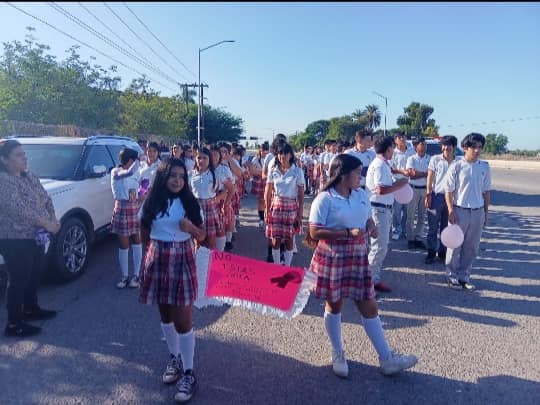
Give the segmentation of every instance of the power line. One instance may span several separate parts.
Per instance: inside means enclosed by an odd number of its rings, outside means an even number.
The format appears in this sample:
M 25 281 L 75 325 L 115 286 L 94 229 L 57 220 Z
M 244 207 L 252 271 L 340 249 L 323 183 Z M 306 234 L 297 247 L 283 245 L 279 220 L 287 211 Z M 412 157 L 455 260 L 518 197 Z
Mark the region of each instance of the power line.
M 94 29 L 90 26 L 58 5 L 53 2 L 50 2 L 49 5 L 67 18 L 94 35 L 126 56 L 134 60 L 138 63 L 161 76 L 170 82 L 174 84 L 178 84 L 176 81 L 150 64 L 145 62 L 124 49 L 99 32 Z
M 124 1 L 123 3 L 124 5 L 131 13 L 145 28 L 167 51 L 172 57 L 176 59 L 176 61 L 180 63 L 183 67 L 195 77 L 196 77 L 196 74 L 187 67 L 182 61 L 178 59 L 176 55 L 171 52 L 165 45 L 149 28 L 131 9 Z
M 22 9 L 14 5 L 7 1 L 6 4 L 16 9 L 26 15 L 44 24 L 66 36 L 75 41 L 93 50 L 103 56 L 113 61 L 129 70 L 133 71 L 139 75 L 147 77 L 164 88 L 174 93 L 177 91 L 174 90 L 160 82 L 143 73 L 142 73 L 118 60 L 104 53 L 92 46 L 80 40 L 56 27 L 42 19 L 33 15 Z
M 82 8 L 96 20 L 103 26 L 111 33 L 134 52 L 134 53 L 151 66 L 158 71 L 160 70 L 156 67 L 147 59 L 135 49 L 127 42 L 117 34 L 99 18 L 80 2 L 78 2 L 79 6 Z
M 540 116 L 532 116 L 530 117 L 526 117 L 514 118 L 502 120 L 497 120 L 489 122 L 485 121 L 480 122 L 476 123 L 465 124 L 445 125 L 445 126 L 450 128 L 455 127 L 461 127 L 475 125 L 481 125 L 496 124 L 513 122 L 520 121 L 529 120 L 540 119 Z
M 183 77 L 184 79 L 189 80 L 186 76 L 179 72 L 173 67 L 163 58 L 158 54 L 155 51 L 149 44 L 145 41 L 118 15 L 106 2 L 103 3 L 112 14 L 114 14 L 117 19 L 135 36 L 142 42 L 159 58 L 172 70 L 177 74 Z

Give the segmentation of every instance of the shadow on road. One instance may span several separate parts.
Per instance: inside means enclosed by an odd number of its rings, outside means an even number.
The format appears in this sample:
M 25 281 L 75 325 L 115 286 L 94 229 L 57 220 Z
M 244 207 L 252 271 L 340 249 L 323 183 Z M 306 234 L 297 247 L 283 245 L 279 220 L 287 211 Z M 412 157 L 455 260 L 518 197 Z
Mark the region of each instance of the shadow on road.
M 540 195 L 536 194 L 526 194 L 514 193 L 505 191 L 497 190 L 491 190 L 490 195 L 490 204 L 496 206 L 524 207 L 540 207 Z

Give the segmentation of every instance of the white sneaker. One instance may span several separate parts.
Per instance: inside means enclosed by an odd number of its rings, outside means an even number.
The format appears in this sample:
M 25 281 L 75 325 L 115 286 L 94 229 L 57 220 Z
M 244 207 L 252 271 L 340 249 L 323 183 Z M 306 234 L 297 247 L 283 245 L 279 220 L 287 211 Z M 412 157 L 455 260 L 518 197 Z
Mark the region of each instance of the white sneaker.
M 125 288 L 128 284 L 128 277 L 124 277 L 126 278 L 122 278 L 116 285 L 117 288 L 121 289 Z
M 391 352 L 391 357 L 386 360 L 380 360 L 380 370 L 382 374 L 387 375 L 391 375 L 403 370 L 413 367 L 417 362 L 417 357 L 414 355 L 402 355 L 396 352 Z
M 129 282 L 129 284 L 128 284 L 130 288 L 139 288 L 139 277 L 133 277 Z
M 400 236 L 398 233 L 393 233 L 392 236 L 392 240 L 399 240 Z
M 346 360 L 344 350 L 340 353 L 336 352 L 337 351 L 332 351 L 332 359 L 333 371 L 338 377 L 345 378 L 348 376 L 348 371 L 349 371 L 347 362 Z

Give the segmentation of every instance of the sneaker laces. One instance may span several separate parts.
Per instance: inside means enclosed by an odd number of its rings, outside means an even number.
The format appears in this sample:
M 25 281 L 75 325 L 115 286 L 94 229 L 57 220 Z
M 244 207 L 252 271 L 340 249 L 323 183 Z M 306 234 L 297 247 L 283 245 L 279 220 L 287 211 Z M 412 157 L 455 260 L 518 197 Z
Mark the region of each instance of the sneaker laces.
M 166 368 L 165 374 L 169 374 L 167 375 L 173 374 L 177 374 L 180 368 L 180 363 L 179 359 L 175 356 L 173 356 L 168 364 Z
M 181 379 L 177 385 L 178 391 L 184 393 L 188 393 L 191 391 L 195 378 L 192 374 L 188 373 L 190 374 L 184 374 Z

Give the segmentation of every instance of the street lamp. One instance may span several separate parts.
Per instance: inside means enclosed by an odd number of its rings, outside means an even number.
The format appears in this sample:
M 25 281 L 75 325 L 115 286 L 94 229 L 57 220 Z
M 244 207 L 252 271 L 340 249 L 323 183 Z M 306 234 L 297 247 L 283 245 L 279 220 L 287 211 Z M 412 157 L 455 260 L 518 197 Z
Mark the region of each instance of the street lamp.
M 201 106 L 202 102 L 201 79 L 200 69 L 201 53 L 202 52 L 208 49 L 219 45 L 223 43 L 231 43 L 236 41 L 234 40 L 224 40 L 214 44 L 198 50 L 198 86 L 199 90 L 198 99 L 198 123 L 197 127 L 198 143 L 199 147 L 201 144 Z
M 385 101 L 385 108 L 384 125 L 384 136 L 386 136 L 386 125 L 387 107 L 387 97 L 375 91 L 372 91 L 372 93 L 384 99 Z

